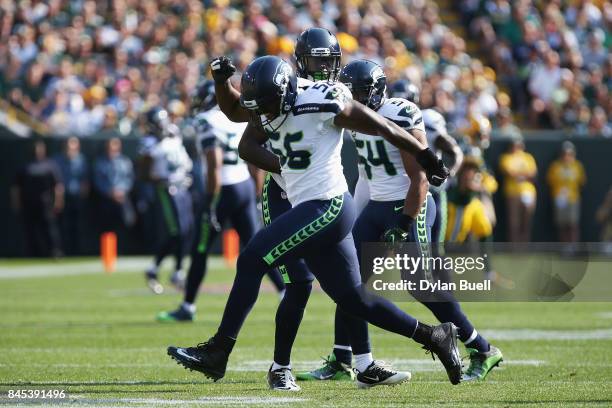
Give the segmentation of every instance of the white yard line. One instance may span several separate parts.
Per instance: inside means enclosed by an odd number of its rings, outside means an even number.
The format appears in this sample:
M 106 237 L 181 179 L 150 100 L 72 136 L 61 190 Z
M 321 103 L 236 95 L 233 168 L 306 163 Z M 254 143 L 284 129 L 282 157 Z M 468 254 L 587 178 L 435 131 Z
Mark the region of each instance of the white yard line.
M 20 404 L 39 406 L 83 406 L 110 407 L 117 408 L 118 404 L 125 404 L 120 406 L 130 407 L 137 406 L 168 406 L 185 405 L 189 406 L 214 405 L 224 405 L 243 406 L 285 404 L 298 403 L 309 401 L 308 399 L 296 397 L 259 397 L 255 396 L 249 397 L 205 397 L 194 399 L 169 399 L 147 398 L 91 398 L 69 395 L 67 399 L 47 400 L 19 400 Z M 5 400 L 0 398 L 0 406 L 7 406 L 2 402 Z

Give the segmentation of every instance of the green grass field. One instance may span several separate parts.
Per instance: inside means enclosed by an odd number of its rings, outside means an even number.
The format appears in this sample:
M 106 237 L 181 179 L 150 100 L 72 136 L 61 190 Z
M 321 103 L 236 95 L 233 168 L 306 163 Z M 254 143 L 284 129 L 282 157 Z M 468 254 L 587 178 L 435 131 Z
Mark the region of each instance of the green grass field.
M 0 261 L 0 405 L 11 406 L 30 404 L 73 406 L 251 406 L 280 405 L 301 407 L 350 406 L 484 406 L 612 406 L 612 303 L 529 303 L 465 304 L 464 308 L 477 328 L 504 352 L 505 362 L 491 373 L 486 382 L 450 385 L 439 363 L 433 361 L 411 341 L 376 329 L 371 330 L 375 358 L 389 361 L 397 367 L 412 371 L 413 380 L 400 386 L 360 390 L 350 383 L 302 383 L 302 392 L 289 394 L 268 391 L 264 376 L 272 357 L 274 313 L 279 300 L 266 283 L 261 295 L 242 332 L 230 361 L 226 377 L 215 384 L 199 374 L 187 371 L 175 364 L 166 354 L 167 345 L 192 345 L 209 337 L 216 331 L 234 272 L 215 258 L 198 305 L 197 321 L 192 324 L 160 324 L 153 321 L 156 313 L 176 306 L 181 298 L 174 289 L 159 297 L 149 294 L 141 273 L 148 260 L 141 258 L 120 259 L 117 273 L 105 275 L 97 260 L 71 260 L 58 262 Z M 316 291 L 311 298 L 293 353 L 293 364 L 296 369 L 310 368 L 330 351 L 333 339 L 333 304 L 322 292 Z M 7 398 L 8 391 L 17 389 L 64 390 L 68 396 L 66 400 L 22 401 Z M 433 318 L 423 306 L 407 302 L 402 307 L 424 321 L 431 322 Z

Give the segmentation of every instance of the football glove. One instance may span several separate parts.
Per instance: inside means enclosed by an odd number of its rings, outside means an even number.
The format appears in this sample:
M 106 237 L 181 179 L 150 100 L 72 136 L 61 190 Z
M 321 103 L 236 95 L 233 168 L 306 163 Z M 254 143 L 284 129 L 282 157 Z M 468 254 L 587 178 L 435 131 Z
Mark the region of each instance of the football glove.
M 437 157 L 431 149 L 427 148 L 417 153 L 416 160 L 423 169 L 425 170 L 427 178 L 430 184 L 434 186 L 441 186 L 449 175 L 449 171 L 441 159 Z
M 216 83 L 223 83 L 227 80 L 236 72 L 236 68 L 230 59 L 224 56 L 219 56 L 221 57 L 214 58 L 210 63 L 211 70 L 213 78 Z
M 406 214 L 401 214 L 396 225 L 389 229 L 384 232 L 382 239 L 385 242 L 392 243 L 407 242 L 410 237 L 410 231 L 412 228 L 414 221 L 412 217 Z
M 214 231 L 219 232 L 221 231 L 221 226 L 217 218 L 216 212 L 216 208 L 218 201 L 218 195 L 206 194 L 204 198 L 204 212 L 202 216 L 202 222 L 207 222 Z

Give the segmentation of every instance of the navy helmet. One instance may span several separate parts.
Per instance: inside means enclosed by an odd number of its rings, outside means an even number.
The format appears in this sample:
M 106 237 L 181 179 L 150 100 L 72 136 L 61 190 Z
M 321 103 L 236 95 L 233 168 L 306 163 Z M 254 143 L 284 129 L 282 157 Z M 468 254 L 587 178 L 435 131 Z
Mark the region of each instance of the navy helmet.
M 392 84 L 389 91 L 390 97 L 397 98 L 402 98 L 414 103 L 418 105 L 420 98 L 420 91 L 418 87 L 407 79 L 400 79 Z
M 164 133 L 170 122 L 169 116 L 167 111 L 160 107 L 156 106 L 148 110 L 145 114 L 145 125 L 147 132 L 157 136 L 162 137 Z
M 354 99 L 374 110 L 378 109 L 384 101 L 386 86 L 386 77 L 381 66 L 371 61 L 363 59 L 359 59 L 351 62 L 344 67 L 341 72 L 339 77 L 339 81 L 346 85 L 351 90 Z
M 253 125 L 261 126 L 264 130 L 275 132 L 284 122 L 280 122 L 274 129 L 272 122 L 281 115 L 287 115 L 291 110 L 297 98 L 297 78 L 290 65 L 279 57 L 273 56 L 264 56 L 256 59 L 248 65 L 241 79 L 241 90 L 240 105 L 251 112 L 251 121 Z
M 340 46 L 337 39 L 333 33 L 326 29 L 320 28 L 310 28 L 299 35 L 296 42 L 295 49 L 295 54 L 298 76 L 315 81 L 322 80 L 328 80 L 335 81 L 340 71 L 341 57 L 342 55 Z
M 192 97 L 191 107 L 192 113 L 210 110 L 217 104 L 215 90 L 214 81 L 210 80 L 205 80 L 198 84 Z

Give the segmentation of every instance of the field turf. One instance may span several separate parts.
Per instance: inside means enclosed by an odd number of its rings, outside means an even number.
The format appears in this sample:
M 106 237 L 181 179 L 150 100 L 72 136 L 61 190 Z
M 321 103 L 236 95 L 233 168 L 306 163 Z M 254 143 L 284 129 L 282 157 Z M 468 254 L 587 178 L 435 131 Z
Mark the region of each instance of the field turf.
M 216 384 L 177 365 L 165 354 L 167 345 L 193 345 L 215 333 L 233 277 L 233 270 L 215 258 L 198 305 L 197 321 L 192 324 L 160 324 L 153 320 L 157 312 L 177 307 L 180 295 L 171 288 L 162 296 L 151 295 L 145 287 L 142 271 L 149 260 L 142 258 L 122 258 L 115 274 L 104 274 L 97 260 L 83 259 L 60 261 L 0 261 L 0 406 L 32 405 L 157 407 L 162 406 L 257 406 L 316 407 L 447 406 L 451 407 L 612 406 L 612 303 L 529 303 L 465 304 L 464 309 L 481 332 L 503 351 L 506 361 L 482 383 L 450 385 L 442 368 L 411 341 L 375 329 L 371 330 L 375 357 L 412 371 L 413 381 L 399 386 L 360 390 L 348 382 L 306 382 L 299 393 L 270 392 L 266 387 L 265 374 L 272 357 L 274 312 L 279 300 L 266 281 L 257 304 L 249 317 L 231 357 L 226 377 Z M 311 298 L 294 350 L 293 362 L 296 369 L 311 368 L 330 352 L 332 341 L 333 304 L 322 292 L 316 291 Z M 61 400 L 8 400 L 8 390 L 65 390 L 68 398 Z M 404 303 L 402 307 L 424 321 L 433 322 L 430 312 L 416 303 Z

